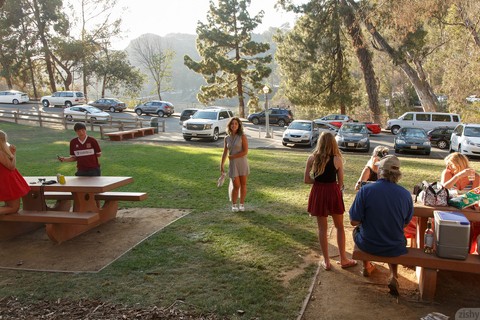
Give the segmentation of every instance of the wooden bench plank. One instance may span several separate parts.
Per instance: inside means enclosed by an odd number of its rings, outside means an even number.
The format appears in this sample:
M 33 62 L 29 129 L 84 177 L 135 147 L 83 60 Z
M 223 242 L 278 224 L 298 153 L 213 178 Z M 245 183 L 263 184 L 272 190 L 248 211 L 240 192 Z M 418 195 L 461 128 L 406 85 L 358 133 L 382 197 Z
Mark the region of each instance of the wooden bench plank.
M 141 201 L 146 200 L 148 196 L 147 193 L 139 192 L 103 192 L 105 193 L 100 193 L 95 195 L 95 199 L 98 200 L 107 200 L 126 201 Z
M 147 193 L 139 192 L 105 192 L 94 195 L 96 200 L 107 200 L 128 201 L 142 201 L 148 198 Z M 69 192 L 49 192 L 44 192 L 45 199 L 50 200 L 73 200 L 73 195 Z
M 109 137 L 111 141 L 122 141 L 124 138 L 125 137 L 126 139 L 131 138 L 133 139 L 137 130 L 128 130 L 126 131 L 122 131 L 105 133 L 105 135 Z
M 397 264 L 401 264 L 407 266 L 419 266 L 427 268 L 472 273 L 480 274 L 480 256 L 469 254 L 466 260 L 458 260 L 441 258 L 433 254 L 427 254 L 423 252 L 423 249 L 417 248 L 407 248 L 408 252 L 407 254 L 395 257 L 387 257 L 377 256 L 361 251 L 356 245 L 352 257 L 357 260 L 376 261 Z
M 20 211 L 16 214 L 2 215 L 0 217 L 0 221 L 23 222 L 34 222 L 50 224 L 79 224 L 86 225 L 94 223 L 99 220 L 99 214 L 95 212 L 78 213 L 76 212 L 48 211 Z

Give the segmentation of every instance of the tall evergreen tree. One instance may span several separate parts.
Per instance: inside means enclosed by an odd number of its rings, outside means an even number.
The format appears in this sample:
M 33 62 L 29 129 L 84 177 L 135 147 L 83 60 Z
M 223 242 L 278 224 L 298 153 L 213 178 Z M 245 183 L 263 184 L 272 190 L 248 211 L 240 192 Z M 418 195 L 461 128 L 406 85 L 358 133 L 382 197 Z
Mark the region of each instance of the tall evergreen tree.
M 207 103 L 220 98 L 229 98 L 237 96 L 239 101 L 239 115 L 245 118 L 245 93 L 251 98 L 255 98 L 259 90 L 263 85 L 262 80 L 270 75 L 271 70 L 268 65 L 272 59 L 271 55 L 261 55 L 270 49 L 269 44 L 252 41 L 252 31 L 261 23 L 264 13 L 262 11 L 252 18 L 247 9 L 252 0 L 219 0 L 217 8 L 212 0 L 210 3 L 210 9 L 207 15 L 207 23 L 198 22 L 197 31 L 197 49 L 202 60 L 197 62 L 187 55 L 184 58 L 184 62 L 187 67 L 196 72 L 202 74 L 207 84 L 201 87 L 201 92 L 197 95 L 200 102 Z

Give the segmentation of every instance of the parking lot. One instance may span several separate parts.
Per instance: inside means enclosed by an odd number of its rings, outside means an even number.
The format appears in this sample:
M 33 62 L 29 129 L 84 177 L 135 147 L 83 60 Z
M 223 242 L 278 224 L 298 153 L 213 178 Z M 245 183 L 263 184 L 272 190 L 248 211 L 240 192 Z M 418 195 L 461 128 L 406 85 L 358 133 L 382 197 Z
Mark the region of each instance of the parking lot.
M 272 134 L 272 138 L 265 138 L 265 125 L 255 125 L 245 120 L 244 123 L 245 131 L 249 139 L 249 148 L 260 148 L 277 149 L 285 151 L 293 150 L 307 153 L 311 152 L 312 148 L 306 147 L 284 147 L 281 142 L 284 127 L 270 126 Z M 165 121 L 166 128 L 165 132 L 161 132 L 157 135 L 144 137 L 142 140 L 148 140 L 153 142 L 180 143 L 191 145 L 214 146 L 223 147 L 223 140 L 222 138 L 215 142 L 204 140 L 199 140 L 185 141 L 181 133 L 181 127 L 177 113 L 172 116 L 163 118 Z M 25 111 L 31 111 L 36 113 L 39 109 L 48 113 L 61 113 L 64 108 L 56 107 L 43 108 L 40 104 L 32 103 L 19 105 L 1 104 L 0 109 L 16 109 L 20 108 Z M 378 134 L 374 134 L 370 135 L 371 145 L 371 150 L 379 145 L 388 146 L 392 152 L 394 136 L 388 131 L 383 130 Z M 448 154 L 448 150 L 442 150 L 432 146 L 432 153 L 428 156 L 422 154 L 408 153 L 403 153 L 397 156 L 404 157 L 416 157 L 425 158 L 442 159 Z M 134 118 L 137 116 L 133 112 L 111 113 L 113 118 L 123 119 Z M 148 123 L 152 116 L 140 116 Z

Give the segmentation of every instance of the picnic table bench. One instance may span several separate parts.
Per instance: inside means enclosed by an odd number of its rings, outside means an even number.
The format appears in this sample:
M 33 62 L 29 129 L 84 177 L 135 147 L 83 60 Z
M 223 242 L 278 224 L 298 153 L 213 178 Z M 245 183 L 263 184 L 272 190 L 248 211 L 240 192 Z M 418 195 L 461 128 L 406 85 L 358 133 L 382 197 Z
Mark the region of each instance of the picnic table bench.
M 124 139 L 132 139 L 136 137 L 143 137 L 146 135 L 152 135 L 156 132 L 154 127 L 144 127 L 142 128 L 136 128 L 134 129 L 121 131 L 104 133 L 104 135 L 109 137 L 111 141 L 121 141 Z
M 115 218 L 118 210 L 118 201 L 140 201 L 147 198 L 147 194 L 142 192 L 117 192 L 112 190 L 133 182 L 132 177 L 115 177 L 102 176 L 98 177 L 66 177 L 66 183 L 62 185 L 58 183 L 47 185 L 38 183 L 40 177 L 25 177 L 31 188 L 30 192 L 22 198 L 23 210 L 15 214 L 0 216 L 0 240 L 5 240 L 37 229 L 44 226 L 50 239 L 57 243 L 61 243 Z M 48 207 L 45 200 L 56 200 L 58 205 L 52 208 Z M 46 177 L 48 181 L 55 177 Z M 100 201 L 105 201 L 101 207 Z
M 396 264 L 400 264 L 406 266 L 416 266 L 419 273 L 418 278 L 420 296 L 421 300 L 428 301 L 433 301 L 435 294 L 437 282 L 437 272 L 440 270 L 445 270 L 462 272 L 480 274 L 480 256 L 469 254 L 466 260 L 458 260 L 441 258 L 433 254 L 428 254 L 424 253 L 423 249 L 417 248 L 407 248 L 407 254 L 395 257 L 387 257 L 372 255 L 361 250 L 355 245 L 352 257 L 354 259 L 365 261 L 375 261 Z

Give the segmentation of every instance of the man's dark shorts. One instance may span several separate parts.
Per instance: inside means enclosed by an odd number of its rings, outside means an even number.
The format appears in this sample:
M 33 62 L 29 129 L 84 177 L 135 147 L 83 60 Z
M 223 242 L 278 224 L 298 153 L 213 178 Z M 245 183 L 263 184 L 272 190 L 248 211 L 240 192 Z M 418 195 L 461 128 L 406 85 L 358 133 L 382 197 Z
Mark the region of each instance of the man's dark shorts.
M 101 176 L 101 172 L 100 168 L 93 168 L 95 169 L 83 170 L 78 170 L 75 175 L 76 176 Z

